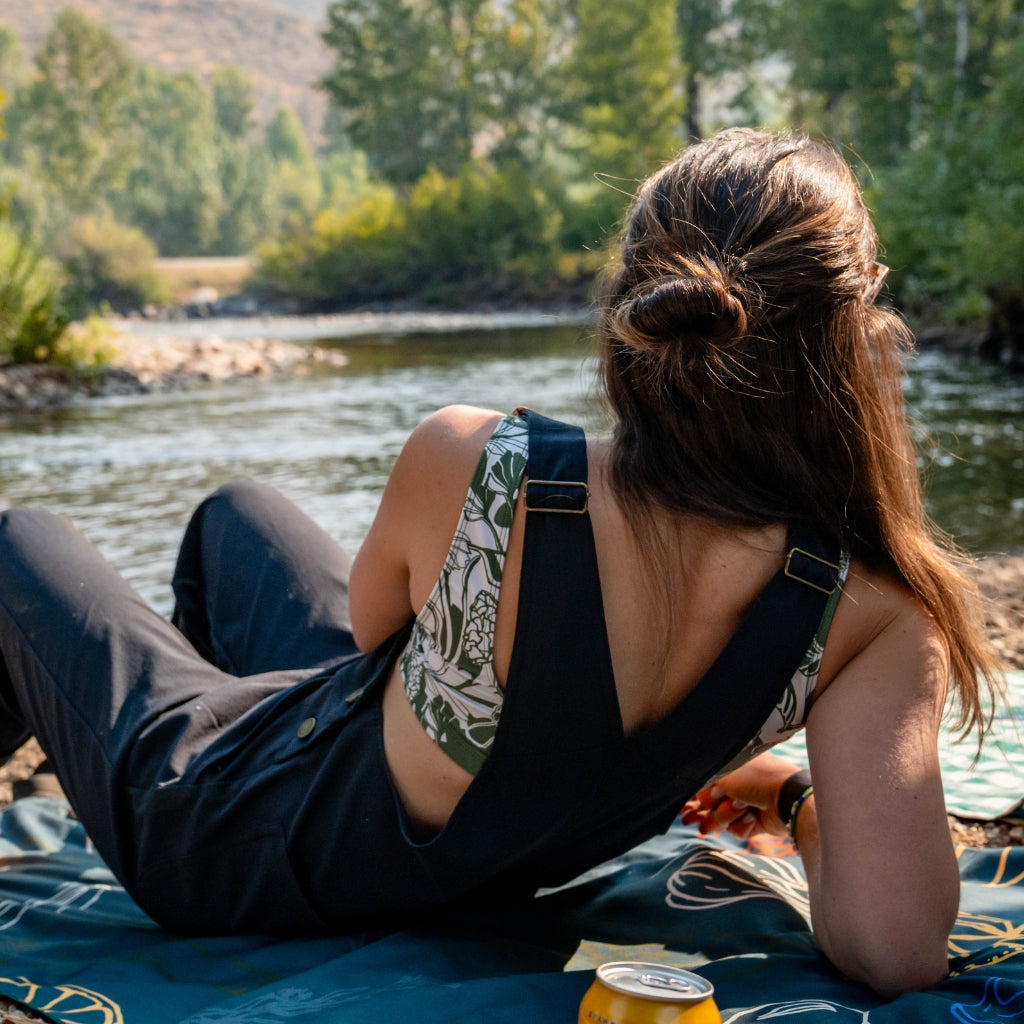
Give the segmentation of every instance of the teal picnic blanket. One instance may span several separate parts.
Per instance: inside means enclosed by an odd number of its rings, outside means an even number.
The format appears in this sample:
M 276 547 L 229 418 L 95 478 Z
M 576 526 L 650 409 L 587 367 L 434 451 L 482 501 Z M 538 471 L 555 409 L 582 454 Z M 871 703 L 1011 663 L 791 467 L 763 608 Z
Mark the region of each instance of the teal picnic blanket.
M 29 1004 L 65 1024 L 276 1024 L 283 1021 L 355 1024 L 470 1024 L 575 1024 L 578 1005 L 598 963 L 612 959 L 656 960 L 697 971 L 713 982 L 725 1024 L 794 1018 L 799 1024 L 1024 1021 L 1024 847 L 960 851 L 962 910 L 950 941 L 951 976 L 935 988 L 884 1004 L 862 987 L 844 980 L 818 951 L 808 927 L 806 885 L 799 861 L 785 841 L 743 846 L 727 838 L 704 840 L 682 825 L 563 888 L 540 895 L 514 910 L 480 907 L 402 931 L 287 940 L 264 937 L 191 938 L 161 932 L 116 883 L 62 800 L 27 797 L 0 813 L 0 992 Z

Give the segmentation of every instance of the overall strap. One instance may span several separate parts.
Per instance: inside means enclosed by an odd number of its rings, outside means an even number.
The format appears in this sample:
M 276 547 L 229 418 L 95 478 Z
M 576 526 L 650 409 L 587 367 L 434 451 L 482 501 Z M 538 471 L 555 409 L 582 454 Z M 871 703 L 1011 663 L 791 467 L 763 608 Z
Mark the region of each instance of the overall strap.
M 546 679 L 559 682 L 531 695 L 530 705 L 538 711 L 531 724 L 541 742 L 569 744 L 565 708 L 572 707 L 581 740 L 620 744 L 626 761 L 636 758 L 635 771 L 646 775 L 653 767 L 666 782 L 673 778 L 685 789 L 692 777 L 698 786 L 734 758 L 757 733 L 783 695 L 812 642 L 828 600 L 839 583 L 839 549 L 804 527 L 790 527 L 785 565 L 767 584 L 711 668 L 681 703 L 662 720 L 624 739 L 607 637 L 595 546 L 587 507 L 589 496 L 585 437 L 581 429 L 524 411 L 530 430 L 526 493 L 527 518 L 520 588 L 519 619 L 505 712 L 515 700 L 516 681 L 539 673 L 538 657 L 543 660 Z
M 500 726 L 495 741 L 492 759 L 508 733 L 515 731 L 520 745 L 526 735 L 531 749 L 565 749 L 578 741 L 617 742 L 621 737 L 621 724 L 607 639 L 597 559 L 590 518 L 586 440 L 583 430 L 524 409 L 516 411 L 527 420 L 529 431 L 527 476 L 524 486 L 526 517 L 515 639 Z
M 680 736 L 686 736 L 687 776 L 696 771 L 699 785 L 716 774 L 751 742 L 780 700 L 811 645 L 829 599 L 840 584 L 839 550 L 814 532 L 794 525 L 788 532 L 786 562 L 764 588 L 712 666 L 682 702 L 667 717 L 631 739 L 638 739 L 632 756 L 641 764 L 657 758 L 663 771 L 672 774 L 680 771 L 678 746 Z

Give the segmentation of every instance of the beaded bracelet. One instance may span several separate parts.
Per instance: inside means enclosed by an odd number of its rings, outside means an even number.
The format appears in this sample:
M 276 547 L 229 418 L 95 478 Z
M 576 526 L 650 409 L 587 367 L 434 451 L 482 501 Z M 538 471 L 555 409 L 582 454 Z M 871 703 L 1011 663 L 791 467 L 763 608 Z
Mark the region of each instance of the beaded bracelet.
M 797 847 L 796 832 L 797 819 L 799 811 L 807 799 L 813 795 L 814 789 L 813 785 L 808 785 L 793 803 L 789 816 L 787 827 L 788 834 L 795 848 Z

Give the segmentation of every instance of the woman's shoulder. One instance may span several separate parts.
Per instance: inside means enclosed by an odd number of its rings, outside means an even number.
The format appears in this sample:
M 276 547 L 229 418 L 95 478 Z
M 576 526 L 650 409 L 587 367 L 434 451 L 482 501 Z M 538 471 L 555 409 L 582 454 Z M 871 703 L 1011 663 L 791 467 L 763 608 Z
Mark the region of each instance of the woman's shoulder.
M 413 448 L 419 450 L 436 451 L 440 454 L 457 451 L 467 446 L 475 446 L 477 456 L 481 447 L 476 441 L 486 439 L 506 414 L 495 410 L 463 404 L 452 404 L 438 409 L 427 416 L 412 430 L 404 449 Z
M 923 660 L 946 659 L 945 645 L 936 623 L 910 585 L 892 567 L 871 565 L 859 558 L 853 558 L 844 586 L 822 661 L 821 682 L 826 684 L 854 662 L 883 657 L 887 651 L 905 653 L 915 650 Z
M 410 435 L 393 465 L 374 520 L 354 560 L 351 579 L 353 623 L 360 647 L 372 646 L 422 607 L 443 564 L 484 447 L 505 416 L 501 412 L 465 405 L 452 405 L 441 408 L 421 421 Z
M 394 465 L 389 482 L 392 491 L 421 491 L 425 488 L 431 491 L 454 489 L 460 501 L 465 492 L 464 484 L 471 478 L 482 451 L 497 426 L 506 417 L 502 412 L 466 405 L 449 405 L 441 408 L 427 416 L 412 431 Z
M 879 620 L 886 621 L 898 619 L 905 621 L 917 621 L 921 626 L 931 621 L 924 605 L 907 582 L 894 567 L 886 564 L 872 564 L 859 557 L 852 557 L 844 589 L 844 603 L 856 610 L 860 618 L 869 621 Z

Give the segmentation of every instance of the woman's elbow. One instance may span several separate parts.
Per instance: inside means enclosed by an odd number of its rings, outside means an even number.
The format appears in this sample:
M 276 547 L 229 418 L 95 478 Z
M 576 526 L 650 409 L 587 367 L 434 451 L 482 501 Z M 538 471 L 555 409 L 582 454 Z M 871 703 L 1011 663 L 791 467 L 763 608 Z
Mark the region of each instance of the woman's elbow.
M 873 991 L 883 1000 L 891 1001 L 906 993 L 926 990 L 938 984 L 948 976 L 948 957 L 945 942 L 940 950 L 934 948 L 902 951 L 899 957 L 859 958 L 845 968 L 839 963 L 835 964 L 850 979 L 862 983 Z
M 900 935 L 898 929 L 880 929 L 858 938 L 850 937 L 841 945 L 822 942 L 823 950 L 839 971 L 851 980 L 864 984 L 885 1000 L 890 1001 L 905 993 L 929 989 L 948 977 L 948 939 L 953 923 L 952 919 L 947 925 L 937 922 L 930 928 Z

